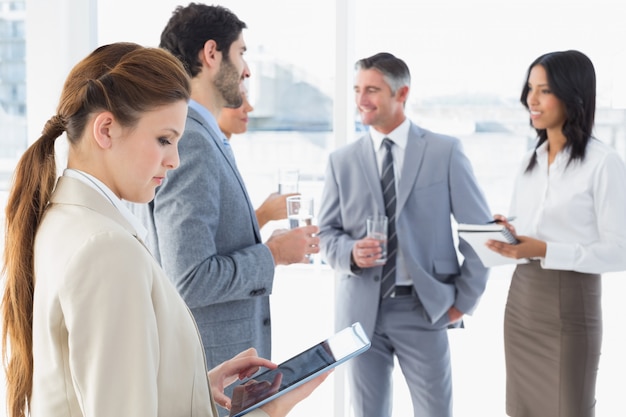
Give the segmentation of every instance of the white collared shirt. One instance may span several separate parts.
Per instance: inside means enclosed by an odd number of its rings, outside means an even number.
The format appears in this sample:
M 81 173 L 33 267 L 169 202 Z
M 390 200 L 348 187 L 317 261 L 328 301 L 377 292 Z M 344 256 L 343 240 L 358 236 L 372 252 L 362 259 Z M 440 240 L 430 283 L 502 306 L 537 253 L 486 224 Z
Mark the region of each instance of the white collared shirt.
M 77 179 L 88 185 L 109 200 L 113 206 L 117 208 L 125 219 L 126 219 L 135 230 L 139 238 L 145 241 L 147 234 L 147 230 L 139 220 L 125 205 L 122 200 L 117 197 L 105 184 L 93 176 L 83 171 L 68 168 L 64 170 L 63 175 L 66 176 Z
M 382 142 L 384 138 L 390 138 L 395 144 L 391 147 L 394 164 L 394 173 L 396 193 L 397 193 L 408 140 L 408 136 L 411 124 L 409 119 L 407 117 L 398 127 L 388 134 L 383 134 L 372 128 L 369 129 L 376 155 L 379 178 L 382 172 L 382 165 L 385 153 L 386 152 Z M 413 283 L 407 272 L 404 260 L 402 245 L 398 240 L 398 251 L 396 257 L 396 285 L 412 285 Z
M 219 125 L 214 115 L 206 108 L 195 100 L 190 99 L 187 106 L 198 112 L 209 126 L 213 129 L 213 131 L 220 135 L 222 140 L 222 144 L 227 153 L 231 155 L 234 160 L 234 155 L 230 144 L 228 140 L 224 134 L 219 127 Z
M 221 132 L 219 125 L 214 115 L 205 107 L 196 101 L 191 98 L 188 103 L 188 107 L 192 108 L 202 116 L 206 123 L 210 125 L 211 129 L 212 127 L 215 132 Z
M 379 178 L 382 172 L 382 165 L 385 153 L 385 149 L 382 145 L 383 138 L 389 138 L 394 142 L 394 146 L 391 148 L 394 162 L 394 171 L 396 190 L 399 182 L 404 160 L 404 156 L 408 140 L 408 136 L 410 128 L 410 120 L 407 117 L 398 127 L 388 134 L 384 134 L 372 128 L 369 129 L 369 131 L 376 154 Z
M 510 214 L 518 217 L 513 223 L 519 235 L 526 235 L 545 241 L 547 245 L 546 257 L 541 259 L 541 266 L 547 269 L 568 270 L 589 273 L 601 273 L 626 269 L 626 165 L 613 148 L 593 138 L 588 143 L 584 160 L 576 160 L 567 165 L 570 155 L 568 150 L 561 151 L 550 166 L 548 163 L 548 145 L 547 141 L 536 150 L 537 163 L 530 173 L 524 172 L 533 153 L 529 153 L 524 159 L 515 184 Z

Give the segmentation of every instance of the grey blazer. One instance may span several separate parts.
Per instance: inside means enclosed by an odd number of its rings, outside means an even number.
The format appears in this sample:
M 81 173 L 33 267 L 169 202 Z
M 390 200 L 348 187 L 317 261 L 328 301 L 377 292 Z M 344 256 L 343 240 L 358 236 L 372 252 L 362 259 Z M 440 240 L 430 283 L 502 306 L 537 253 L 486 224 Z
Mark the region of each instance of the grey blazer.
M 234 160 L 227 152 L 222 142 L 220 132 L 215 132 L 197 111 L 189 107 L 184 134 L 179 144 L 180 166 L 169 173 L 150 204 L 133 207 L 149 229 L 148 245 L 190 308 L 197 322 L 206 351 L 207 365 L 211 368 L 250 347 L 255 347 L 261 357 L 270 358 L 270 317 L 269 298 L 272 288 L 274 272 L 274 262 L 271 252 L 261 241 L 254 210 Z
M 458 248 L 465 259 L 459 263 L 453 238 L 451 215 L 459 222 L 478 223 L 490 221 L 491 216 L 488 206 L 458 139 L 430 132 L 411 124 L 401 177 L 397 185 L 397 214 L 396 227 L 399 243 L 402 247 L 407 270 L 431 322 L 436 323 L 453 305 L 466 314 L 472 312 L 485 288 L 488 272 L 475 253 L 466 242 L 460 241 Z M 337 327 L 341 328 L 360 320 L 369 336 L 373 332 L 378 309 L 382 266 L 355 271 L 351 270 L 350 261 L 354 242 L 366 236 L 366 216 L 385 211 L 374 149 L 370 135 L 366 136 L 332 153 L 329 158 L 319 216 L 321 247 L 326 260 L 340 275 L 337 292 Z

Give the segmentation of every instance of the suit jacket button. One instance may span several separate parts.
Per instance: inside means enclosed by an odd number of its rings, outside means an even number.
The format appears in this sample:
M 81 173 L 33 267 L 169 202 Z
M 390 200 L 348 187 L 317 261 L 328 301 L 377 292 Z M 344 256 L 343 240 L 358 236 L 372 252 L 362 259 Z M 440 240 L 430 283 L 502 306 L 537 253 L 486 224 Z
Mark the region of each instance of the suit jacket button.
M 377 282 L 380 280 L 380 276 L 376 275 L 374 277 L 374 281 Z
M 265 326 L 269 326 L 271 322 L 269 318 L 267 318 L 263 320 L 263 325 Z

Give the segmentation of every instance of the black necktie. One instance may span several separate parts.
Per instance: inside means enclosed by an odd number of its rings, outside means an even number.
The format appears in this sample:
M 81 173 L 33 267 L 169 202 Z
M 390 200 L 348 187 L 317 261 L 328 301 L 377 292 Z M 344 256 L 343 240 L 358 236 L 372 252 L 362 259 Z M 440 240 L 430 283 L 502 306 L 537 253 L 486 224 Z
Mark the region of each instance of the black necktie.
M 381 286 L 381 298 L 386 298 L 392 293 L 395 285 L 396 257 L 398 243 L 395 225 L 396 207 L 396 201 L 395 178 L 391 148 L 394 143 L 386 137 L 383 141 L 386 151 L 383 161 L 382 167 L 381 182 L 385 207 L 385 212 L 388 219 L 387 261 L 383 267 Z

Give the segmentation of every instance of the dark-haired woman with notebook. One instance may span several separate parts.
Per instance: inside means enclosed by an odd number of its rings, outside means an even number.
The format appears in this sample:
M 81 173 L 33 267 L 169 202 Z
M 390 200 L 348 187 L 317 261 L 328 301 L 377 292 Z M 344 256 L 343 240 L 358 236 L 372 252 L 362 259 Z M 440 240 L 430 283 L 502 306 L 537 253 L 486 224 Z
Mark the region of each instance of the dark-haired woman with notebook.
M 591 417 L 595 415 L 595 387 L 602 342 L 601 273 L 626 270 L 626 166 L 615 150 L 592 136 L 595 113 L 596 87 L 595 71 L 592 62 L 581 52 L 571 50 L 543 54 L 529 66 L 520 101 L 529 110 L 531 124 L 539 135 L 536 145 L 524 159 L 515 184 L 510 215 L 518 216 L 514 226 L 502 216 L 496 215 L 517 237 L 520 243 L 516 245 L 493 241 L 488 242 L 488 248 L 511 258 L 530 258 L 531 262 L 517 266 L 512 278 L 505 312 L 504 333 L 507 381 L 506 410 L 509 416 Z

